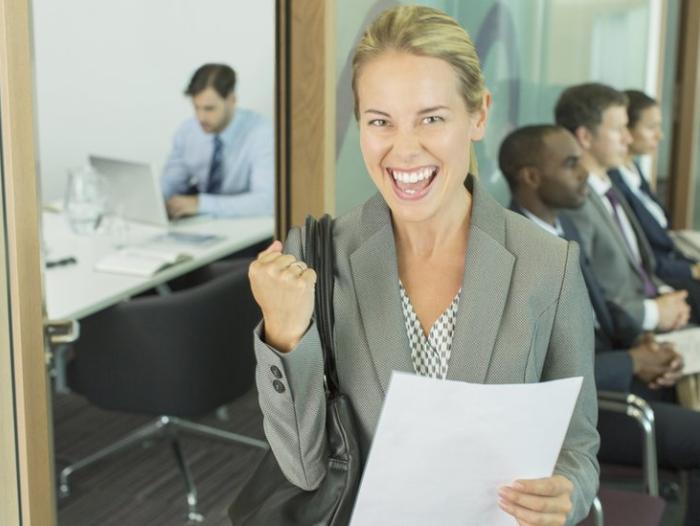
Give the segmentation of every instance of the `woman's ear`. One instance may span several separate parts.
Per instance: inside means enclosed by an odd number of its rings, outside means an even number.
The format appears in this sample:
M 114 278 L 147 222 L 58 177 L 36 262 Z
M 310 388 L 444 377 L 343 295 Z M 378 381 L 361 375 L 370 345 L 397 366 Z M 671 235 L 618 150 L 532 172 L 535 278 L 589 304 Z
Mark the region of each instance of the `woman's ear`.
M 490 107 L 492 103 L 492 98 L 491 93 L 487 90 L 485 90 L 482 100 L 481 106 L 478 111 L 473 114 L 473 120 L 472 122 L 470 139 L 473 141 L 477 141 L 483 139 L 486 131 L 486 126 Z

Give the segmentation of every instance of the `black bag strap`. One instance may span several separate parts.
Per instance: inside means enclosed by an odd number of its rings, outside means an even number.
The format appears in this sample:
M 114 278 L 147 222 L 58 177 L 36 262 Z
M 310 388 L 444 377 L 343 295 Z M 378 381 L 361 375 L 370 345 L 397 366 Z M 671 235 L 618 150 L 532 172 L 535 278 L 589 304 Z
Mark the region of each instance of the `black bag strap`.
M 333 293 L 334 285 L 334 271 L 335 267 L 333 239 L 333 220 L 327 213 L 318 220 L 311 216 L 307 216 L 305 223 L 305 244 L 304 257 L 305 263 L 317 273 L 317 280 L 315 290 L 315 311 L 314 315 L 321 342 L 324 361 L 325 384 L 328 398 L 333 398 L 340 393 L 339 384 L 335 361 L 335 350 L 333 333 L 334 327 Z

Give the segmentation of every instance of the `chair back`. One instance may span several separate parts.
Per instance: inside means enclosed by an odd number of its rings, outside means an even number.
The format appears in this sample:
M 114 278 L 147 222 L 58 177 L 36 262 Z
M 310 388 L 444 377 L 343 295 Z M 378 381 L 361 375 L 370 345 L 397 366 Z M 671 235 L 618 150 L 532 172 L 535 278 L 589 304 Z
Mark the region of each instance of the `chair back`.
M 107 409 L 155 415 L 190 417 L 202 415 L 236 398 L 252 386 L 254 374 L 253 330 L 261 316 L 250 289 L 247 273 L 249 260 L 232 262 L 230 270 L 198 286 L 163 296 L 148 296 L 124 302 L 81 321 L 81 336 L 75 345 L 75 358 L 68 366 L 68 381 L 71 388 L 82 394 L 94 404 Z

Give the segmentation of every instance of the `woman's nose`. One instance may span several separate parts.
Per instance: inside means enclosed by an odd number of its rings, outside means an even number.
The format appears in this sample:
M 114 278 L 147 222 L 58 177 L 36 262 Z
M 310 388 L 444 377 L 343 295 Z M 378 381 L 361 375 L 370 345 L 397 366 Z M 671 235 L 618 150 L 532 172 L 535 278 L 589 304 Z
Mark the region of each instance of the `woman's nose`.
M 420 155 L 422 148 L 420 140 L 416 133 L 411 130 L 399 130 L 395 137 L 393 147 L 394 153 L 403 162 L 409 163 Z

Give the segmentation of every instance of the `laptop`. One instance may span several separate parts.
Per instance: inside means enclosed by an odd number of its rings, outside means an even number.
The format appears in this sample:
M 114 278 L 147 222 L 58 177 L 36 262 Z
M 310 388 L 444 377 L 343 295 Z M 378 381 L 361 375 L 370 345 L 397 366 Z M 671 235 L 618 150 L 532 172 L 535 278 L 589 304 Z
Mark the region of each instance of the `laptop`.
M 196 232 L 183 232 L 173 231 L 170 227 L 211 219 L 208 215 L 188 216 L 169 220 L 163 196 L 155 172 L 149 164 L 119 160 L 91 155 L 89 161 L 94 170 L 104 177 L 111 201 L 122 205 L 122 215 L 125 220 L 149 224 L 164 228 L 167 232 L 157 235 L 149 240 L 150 243 L 172 245 L 205 246 L 219 242 L 225 238 L 219 235 Z
M 98 156 L 90 155 L 89 161 L 94 170 L 104 177 L 110 199 L 113 203 L 118 203 L 123 207 L 122 212 L 124 219 L 144 223 L 160 226 L 166 228 L 170 225 L 164 200 L 159 183 L 150 164 L 112 159 Z

